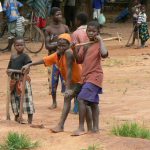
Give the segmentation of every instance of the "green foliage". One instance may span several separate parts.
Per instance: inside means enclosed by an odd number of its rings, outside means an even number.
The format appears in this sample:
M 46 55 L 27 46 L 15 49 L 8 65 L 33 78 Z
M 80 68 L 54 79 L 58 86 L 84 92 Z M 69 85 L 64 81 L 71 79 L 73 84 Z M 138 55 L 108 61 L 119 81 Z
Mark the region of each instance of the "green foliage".
M 114 135 L 119 136 L 128 137 L 141 138 L 146 139 L 150 139 L 150 130 L 143 127 L 142 127 L 136 123 L 129 123 L 127 122 L 121 125 L 118 125 L 114 127 L 113 126 L 112 132 Z
M 31 139 L 25 135 L 24 134 L 20 134 L 15 132 L 9 132 L 7 137 L 4 143 L 2 144 L 0 144 L 0 150 L 18 150 L 29 149 L 33 148 L 31 149 L 38 147 L 38 142 L 31 142 Z
M 94 144 L 91 146 L 90 146 L 86 149 L 80 149 L 83 150 L 101 150 L 103 149 L 98 146 Z

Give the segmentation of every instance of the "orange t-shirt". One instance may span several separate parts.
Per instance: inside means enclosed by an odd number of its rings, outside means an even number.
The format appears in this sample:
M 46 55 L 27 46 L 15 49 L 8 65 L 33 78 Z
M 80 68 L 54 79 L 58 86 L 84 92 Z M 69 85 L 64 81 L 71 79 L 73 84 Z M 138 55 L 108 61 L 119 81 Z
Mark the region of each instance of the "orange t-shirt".
M 67 78 L 67 61 L 65 55 L 62 55 L 59 59 L 57 54 L 56 52 L 52 54 L 43 58 L 45 66 L 49 66 L 53 64 L 56 64 L 57 65 L 59 69 L 61 74 L 66 82 Z M 75 83 L 79 83 L 81 80 L 81 73 L 82 69 L 81 65 L 76 63 L 76 62 L 73 63 L 72 74 L 72 82 Z

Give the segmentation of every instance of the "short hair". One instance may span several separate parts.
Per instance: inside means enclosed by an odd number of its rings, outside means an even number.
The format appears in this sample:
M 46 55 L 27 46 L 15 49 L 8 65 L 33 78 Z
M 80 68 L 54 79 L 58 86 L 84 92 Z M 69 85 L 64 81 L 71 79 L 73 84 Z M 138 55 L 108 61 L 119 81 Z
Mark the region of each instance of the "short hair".
M 17 37 L 14 39 L 14 43 L 19 40 L 23 40 L 25 42 L 24 38 L 22 37 Z
M 100 23 L 99 25 L 98 21 L 93 20 L 95 21 L 91 21 L 86 25 L 89 26 L 93 26 L 99 30 L 100 28 Z
M 86 25 L 88 20 L 88 16 L 87 13 L 83 12 L 81 12 L 76 15 L 76 19 L 80 21 L 81 25 Z
M 62 10 L 58 7 L 53 7 L 51 10 L 51 14 L 53 17 L 56 13 L 57 12 Z

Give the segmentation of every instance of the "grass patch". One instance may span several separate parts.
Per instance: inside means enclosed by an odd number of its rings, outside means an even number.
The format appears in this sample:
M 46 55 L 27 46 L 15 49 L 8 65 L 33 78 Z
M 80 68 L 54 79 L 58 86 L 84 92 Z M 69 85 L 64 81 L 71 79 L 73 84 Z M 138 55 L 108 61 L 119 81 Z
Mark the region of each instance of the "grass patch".
M 2 144 L 0 144 L 0 150 L 17 150 L 30 149 L 32 148 L 33 149 L 37 147 L 39 146 L 37 145 L 39 145 L 37 141 L 36 142 L 32 142 L 30 138 L 27 136 L 23 134 L 20 134 L 16 132 L 9 132 L 6 138 L 4 143 Z
M 91 147 L 91 145 L 86 149 L 80 149 L 83 150 L 103 150 L 103 148 L 98 145 L 93 144 Z
M 119 125 L 118 125 L 114 127 L 113 127 L 111 132 L 115 135 L 117 136 L 130 137 L 139 138 L 146 139 L 150 139 L 150 130 L 143 127 L 142 127 L 136 123 L 132 123 L 126 122 L 126 123 Z

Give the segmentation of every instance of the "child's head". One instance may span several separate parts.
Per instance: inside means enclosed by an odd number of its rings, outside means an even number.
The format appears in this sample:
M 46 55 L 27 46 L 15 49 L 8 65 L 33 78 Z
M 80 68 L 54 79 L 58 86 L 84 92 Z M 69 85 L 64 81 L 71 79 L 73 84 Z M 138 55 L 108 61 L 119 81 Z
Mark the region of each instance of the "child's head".
M 66 33 L 59 35 L 57 43 L 57 49 L 58 49 L 57 53 L 61 55 L 64 54 L 65 51 L 69 49 L 71 41 L 71 37 L 70 34 Z
M 97 35 L 98 35 L 100 30 L 100 26 L 98 22 L 96 21 L 92 21 L 87 24 L 87 28 L 86 32 L 88 37 L 90 41 L 93 41 Z
M 141 5 L 140 9 L 142 13 L 145 13 L 146 9 L 144 5 Z
M 77 27 L 82 25 L 86 25 L 88 20 L 88 16 L 85 12 L 81 12 L 77 14 L 75 19 L 75 23 Z
M 53 21 L 57 22 L 61 22 L 62 20 L 62 14 L 61 9 L 57 7 L 53 7 L 51 10 L 51 13 Z
M 25 43 L 23 38 L 16 38 L 14 42 L 14 46 L 17 52 L 17 54 L 19 54 L 23 53 L 25 47 Z

